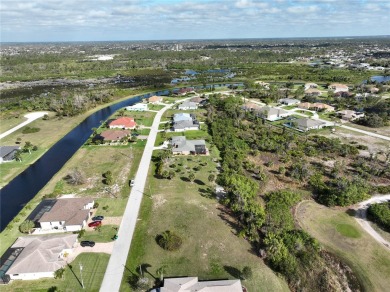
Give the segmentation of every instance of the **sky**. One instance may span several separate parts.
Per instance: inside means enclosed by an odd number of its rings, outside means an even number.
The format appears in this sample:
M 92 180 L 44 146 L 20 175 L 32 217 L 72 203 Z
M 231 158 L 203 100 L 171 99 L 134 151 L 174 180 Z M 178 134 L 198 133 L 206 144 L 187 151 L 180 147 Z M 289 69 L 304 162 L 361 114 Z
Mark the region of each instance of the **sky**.
M 62 41 L 168 40 L 188 39 L 272 38 L 301 37 L 354 36 L 390 35 L 390 0 L 92 0 L 0 0 L 0 42 L 39 42 Z

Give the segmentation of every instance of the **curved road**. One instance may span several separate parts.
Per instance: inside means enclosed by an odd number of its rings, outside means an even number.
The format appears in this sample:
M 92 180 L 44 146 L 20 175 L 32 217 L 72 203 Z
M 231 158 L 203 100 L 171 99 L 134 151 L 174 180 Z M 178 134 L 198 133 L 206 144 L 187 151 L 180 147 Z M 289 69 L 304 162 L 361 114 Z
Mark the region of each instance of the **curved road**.
M 35 113 L 30 113 L 23 116 L 27 118 L 27 120 L 23 122 L 9 130 L 1 134 L 0 135 L 0 139 L 4 138 L 5 137 L 19 129 L 32 122 L 37 119 L 42 117 L 46 114 L 49 114 L 46 112 L 33 112 Z
M 379 233 L 374 230 L 367 219 L 367 210 L 370 205 L 374 203 L 382 203 L 390 200 L 390 194 L 386 194 L 388 195 L 374 196 L 369 199 L 358 204 L 358 206 L 356 210 L 356 216 L 355 218 L 361 227 L 368 233 L 377 241 L 382 244 L 389 249 L 390 249 L 390 242 L 384 239 Z
M 118 239 L 115 241 L 112 253 L 106 270 L 100 290 L 102 292 L 108 292 L 119 291 L 131 243 L 138 218 L 139 211 L 143 195 L 149 167 L 160 122 L 162 116 L 165 111 L 174 105 L 187 99 L 185 98 L 173 104 L 167 105 L 156 114 L 150 132 L 139 166 L 137 173 L 134 180 L 134 186 L 132 187 L 128 201 L 118 233 Z

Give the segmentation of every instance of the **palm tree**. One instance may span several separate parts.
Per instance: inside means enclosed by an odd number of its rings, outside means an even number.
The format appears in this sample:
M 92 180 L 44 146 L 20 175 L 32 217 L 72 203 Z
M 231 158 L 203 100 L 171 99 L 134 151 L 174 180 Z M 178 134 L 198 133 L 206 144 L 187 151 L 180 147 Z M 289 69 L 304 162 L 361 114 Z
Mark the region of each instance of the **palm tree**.
M 160 280 L 162 282 L 164 277 L 164 273 L 166 273 L 166 271 L 167 265 L 165 265 L 161 266 L 156 272 L 158 276 L 159 274 Z

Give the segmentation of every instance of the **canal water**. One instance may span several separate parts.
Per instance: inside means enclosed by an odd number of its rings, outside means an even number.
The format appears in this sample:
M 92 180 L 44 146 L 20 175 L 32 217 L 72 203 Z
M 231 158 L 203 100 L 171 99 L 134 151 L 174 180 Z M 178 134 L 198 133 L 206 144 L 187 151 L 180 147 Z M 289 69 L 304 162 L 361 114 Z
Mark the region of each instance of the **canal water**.
M 161 91 L 137 96 L 102 109 L 92 114 L 49 149 L 43 156 L 14 179 L 8 184 L 0 190 L 0 231 L 3 231 L 10 221 L 20 212 L 24 205 L 30 201 L 62 167 L 72 156 L 86 141 L 92 133 L 92 128 L 97 127 L 117 110 L 123 107 L 134 104 L 152 95 L 163 95 L 168 93 L 168 91 Z
M 102 109 L 92 114 L 54 145 L 38 160 L 4 187 L 0 191 L 0 231 L 1 233 L 4 229 L 21 210 L 47 183 L 62 167 L 86 141 L 92 133 L 92 128 L 97 128 L 110 116 L 119 109 L 136 103 L 153 95 L 168 95 L 170 91 L 164 90 L 137 96 Z M 230 86 L 228 84 L 215 84 L 214 87 Z M 235 83 L 234 86 L 242 86 L 242 83 Z M 201 89 L 205 86 L 195 86 L 196 89 Z M 210 89 L 213 85 L 206 85 L 205 87 Z

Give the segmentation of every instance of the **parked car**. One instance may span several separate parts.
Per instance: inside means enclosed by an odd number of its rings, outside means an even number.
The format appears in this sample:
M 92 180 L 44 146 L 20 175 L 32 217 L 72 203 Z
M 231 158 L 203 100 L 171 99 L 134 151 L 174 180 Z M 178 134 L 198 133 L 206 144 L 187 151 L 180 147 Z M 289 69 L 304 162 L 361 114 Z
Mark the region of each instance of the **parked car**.
M 97 227 L 102 225 L 102 222 L 100 221 L 94 221 L 90 223 L 87 225 L 90 227 Z
M 94 241 L 81 241 L 80 244 L 82 247 L 86 247 L 87 246 L 92 247 L 96 244 L 95 243 Z
M 134 186 L 134 182 L 135 182 L 133 178 L 131 181 L 130 179 L 130 187 Z
M 104 216 L 99 215 L 91 218 L 93 219 L 91 220 L 96 221 L 102 221 L 104 218 Z

